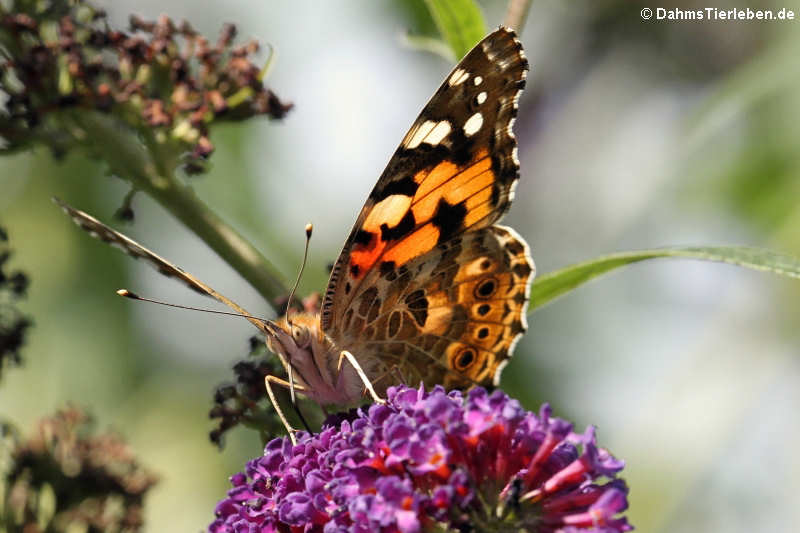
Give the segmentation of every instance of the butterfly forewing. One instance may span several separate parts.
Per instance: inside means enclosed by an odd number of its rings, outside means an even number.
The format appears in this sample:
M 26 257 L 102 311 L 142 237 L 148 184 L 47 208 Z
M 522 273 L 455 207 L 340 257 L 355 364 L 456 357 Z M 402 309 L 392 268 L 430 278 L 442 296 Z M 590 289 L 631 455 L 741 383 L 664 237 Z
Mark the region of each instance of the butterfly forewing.
M 518 336 L 524 329 L 528 285 L 534 269 L 523 240 L 512 235 L 507 239 L 493 223 L 500 219 L 511 203 L 519 169 L 512 126 L 528 66 L 520 44 L 511 30 L 500 28 L 475 46 L 448 76 L 407 133 L 366 202 L 332 272 L 322 308 L 321 327 L 336 342 L 363 359 L 374 359 L 419 373 L 427 384 L 444 382 L 443 369 L 453 381 L 483 382 L 508 357 Z M 477 340 L 472 337 L 484 320 L 471 314 L 475 292 L 463 287 L 446 290 L 441 281 L 463 278 L 476 260 L 493 262 L 493 276 L 511 280 L 514 263 L 509 257 L 507 245 L 520 253 L 511 255 L 526 266 L 510 286 L 491 294 L 504 314 L 487 327 L 495 344 L 489 345 L 489 333 Z M 416 275 L 413 286 L 424 295 L 415 305 L 438 309 L 449 306 L 451 325 L 443 330 L 444 314 L 431 314 L 424 320 L 403 301 L 397 280 Z M 490 277 L 487 273 L 471 280 L 472 285 Z M 396 329 L 400 315 L 407 326 Z

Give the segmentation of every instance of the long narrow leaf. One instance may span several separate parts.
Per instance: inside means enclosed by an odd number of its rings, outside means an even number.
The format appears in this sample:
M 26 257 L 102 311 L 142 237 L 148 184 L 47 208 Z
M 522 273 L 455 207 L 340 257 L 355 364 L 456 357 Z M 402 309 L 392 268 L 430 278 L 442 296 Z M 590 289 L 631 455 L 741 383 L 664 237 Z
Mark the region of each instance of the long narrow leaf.
M 796 278 L 800 278 L 800 259 L 787 255 L 768 250 L 746 247 L 685 247 L 642 250 L 617 253 L 599 257 L 588 261 L 572 265 L 543 275 L 535 280 L 532 286 L 529 312 L 540 308 L 581 285 L 614 269 L 645 260 L 661 258 L 682 258 L 721 262 L 774 273 Z
M 482 13 L 474 0 L 425 0 L 426 5 L 439 31 L 452 50 L 456 59 L 460 59 L 481 39 L 488 33 Z

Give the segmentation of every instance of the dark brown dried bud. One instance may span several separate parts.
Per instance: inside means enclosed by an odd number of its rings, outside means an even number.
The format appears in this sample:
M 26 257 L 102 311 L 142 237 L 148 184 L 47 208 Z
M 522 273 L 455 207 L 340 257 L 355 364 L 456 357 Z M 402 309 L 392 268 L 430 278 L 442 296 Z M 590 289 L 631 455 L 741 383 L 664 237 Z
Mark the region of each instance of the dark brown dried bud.
M 233 368 L 235 384 L 222 384 L 214 393 L 214 405 L 208 414 L 210 418 L 217 421 L 217 427 L 209 433 L 211 441 L 221 447 L 224 435 L 229 430 L 243 423 L 251 427 L 258 427 L 265 439 L 284 431 L 282 424 L 276 415 L 266 396 L 264 381 L 267 375 L 283 375 L 283 369 L 278 359 L 267 353 L 263 338 L 254 337 L 250 339 L 251 358 L 236 363 Z M 288 391 L 276 386 L 275 391 L 282 406 L 290 405 Z M 301 405 L 307 407 L 310 403 L 301 399 Z M 308 409 L 304 409 L 304 413 L 312 411 Z M 286 413 L 290 417 L 295 413 Z
M 113 102 L 110 85 L 106 83 L 101 83 L 97 88 L 97 100 L 96 100 L 98 109 L 104 110 L 108 110 L 111 106 Z
M 24 315 L 15 307 L 15 302 L 25 296 L 30 281 L 26 274 L 18 270 L 7 272 L 6 266 L 12 254 L 7 247 L 8 236 L 5 230 L 0 227 L 0 376 L 4 367 L 8 365 L 20 365 L 22 360 L 20 351 L 24 344 L 26 333 L 33 323 L 30 317 Z
M 202 158 L 206 158 L 212 153 L 214 149 L 213 145 L 207 137 L 203 136 L 198 141 L 195 147 L 194 154 L 195 155 Z
M 37 28 L 37 24 L 35 20 L 27 14 L 23 13 L 17 13 L 10 16 L 10 22 L 18 28 L 16 29 L 23 29 L 31 31 L 35 30 Z
M 163 100 L 148 100 L 143 107 L 143 115 L 148 124 L 152 126 L 165 126 L 171 124 L 171 117 L 165 112 Z
M 210 103 L 215 113 L 218 114 L 223 112 L 228 108 L 227 103 L 221 93 L 217 90 L 206 91 L 206 98 Z
M 220 33 L 220 36 L 217 43 L 217 48 L 222 49 L 230 46 L 233 41 L 238 33 L 237 29 L 235 25 L 231 23 L 225 23 Z

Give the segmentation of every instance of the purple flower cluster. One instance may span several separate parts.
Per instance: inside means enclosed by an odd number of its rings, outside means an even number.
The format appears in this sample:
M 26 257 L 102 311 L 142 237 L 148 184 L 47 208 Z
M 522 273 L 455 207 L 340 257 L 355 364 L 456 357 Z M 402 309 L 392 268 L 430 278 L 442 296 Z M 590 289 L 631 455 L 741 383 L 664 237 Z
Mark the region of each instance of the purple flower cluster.
M 389 388 L 387 405 L 376 405 L 328 423 L 319 434 L 299 434 L 297 446 L 284 437 L 268 443 L 263 456 L 248 462 L 246 471 L 231 477 L 233 487 L 216 508 L 217 519 L 208 528 L 209 533 L 302 532 L 339 533 L 453 531 L 607 532 L 614 533 L 633 529 L 619 513 L 627 508 L 627 486 L 615 477 L 624 464 L 596 445 L 594 429 L 576 435 L 567 421 L 551 417 L 550 406 L 543 406 L 538 415 L 524 410 L 517 402 L 499 391 L 490 394 L 478 387 L 464 395 L 456 391 L 447 394 L 440 386 L 429 393 L 405 387 Z

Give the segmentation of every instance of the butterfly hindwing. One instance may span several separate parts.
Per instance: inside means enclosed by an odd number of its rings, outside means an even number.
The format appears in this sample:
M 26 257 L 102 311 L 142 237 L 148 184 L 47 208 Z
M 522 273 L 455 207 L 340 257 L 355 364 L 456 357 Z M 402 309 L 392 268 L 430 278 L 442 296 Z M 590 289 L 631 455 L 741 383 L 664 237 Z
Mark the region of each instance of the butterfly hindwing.
M 488 382 L 494 379 L 527 326 L 525 318 L 530 280 L 534 273 L 527 245 L 511 228 L 491 226 L 452 239 L 397 269 L 388 272 L 370 271 L 365 283 L 370 287 L 361 293 L 345 313 L 341 327 L 342 343 L 378 368 L 370 368 L 372 375 L 386 375 L 396 366 L 407 383 L 438 383 L 450 388 Z
M 524 85 L 527 65 L 519 42 L 511 30 L 499 28 L 472 49 L 445 80 L 409 130 L 367 200 L 333 269 L 322 307 L 321 327 L 336 343 L 357 343 L 361 336 L 376 338 L 388 335 L 389 321 L 381 325 L 370 319 L 371 310 L 362 318 L 384 332 L 363 331 L 363 325 L 351 318 L 364 308 L 365 295 L 380 299 L 378 314 L 388 318 L 395 310 L 397 289 L 391 285 L 410 267 L 428 269 L 441 264 L 440 259 L 467 241 L 484 245 L 481 257 L 497 263 L 498 274 L 507 277 L 512 267 L 493 223 L 500 219 L 510 205 L 519 170 L 512 125 L 516 114 L 518 97 Z M 471 371 L 460 370 L 451 357 L 477 323 L 467 316 L 457 328 L 444 333 L 432 325 L 422 324 L 405 343 L 416 348 L 409 352 L 429 359 L 420 363 L 426 368 L 434 357 L 440 370 L 445 366 L 460 380 L 483 381 L 507 355 L 491 358 L 492 347 L 477 346 L 473 359 L 483 361 L 482 365 L 470 364 Z M 363 345 L 361 359 L 399 360 L 376 343 Z M 522 240 L 512 236 L 527 270 L 519 282 L 526 288 L 534 268 Z M 449 263 L 450 275 L 457 277 L 476 256 L 464 252 Z M 446 294 L 446 305 L 468 308 L 473 297 L 466 293 Z M 524 331 L 525 303 L 510 305 L 511 314 Z M 515 340 L 517 333 L 504 332 L 502 338 Z M 434 343 L 436 347 L 417 350 L 421 345 Z M 422 284 L 419 290 L 439 292 Z M 514 343 L 509 341 L 508 356 Z M 431 385 L 436 379 L 425 379 Z

